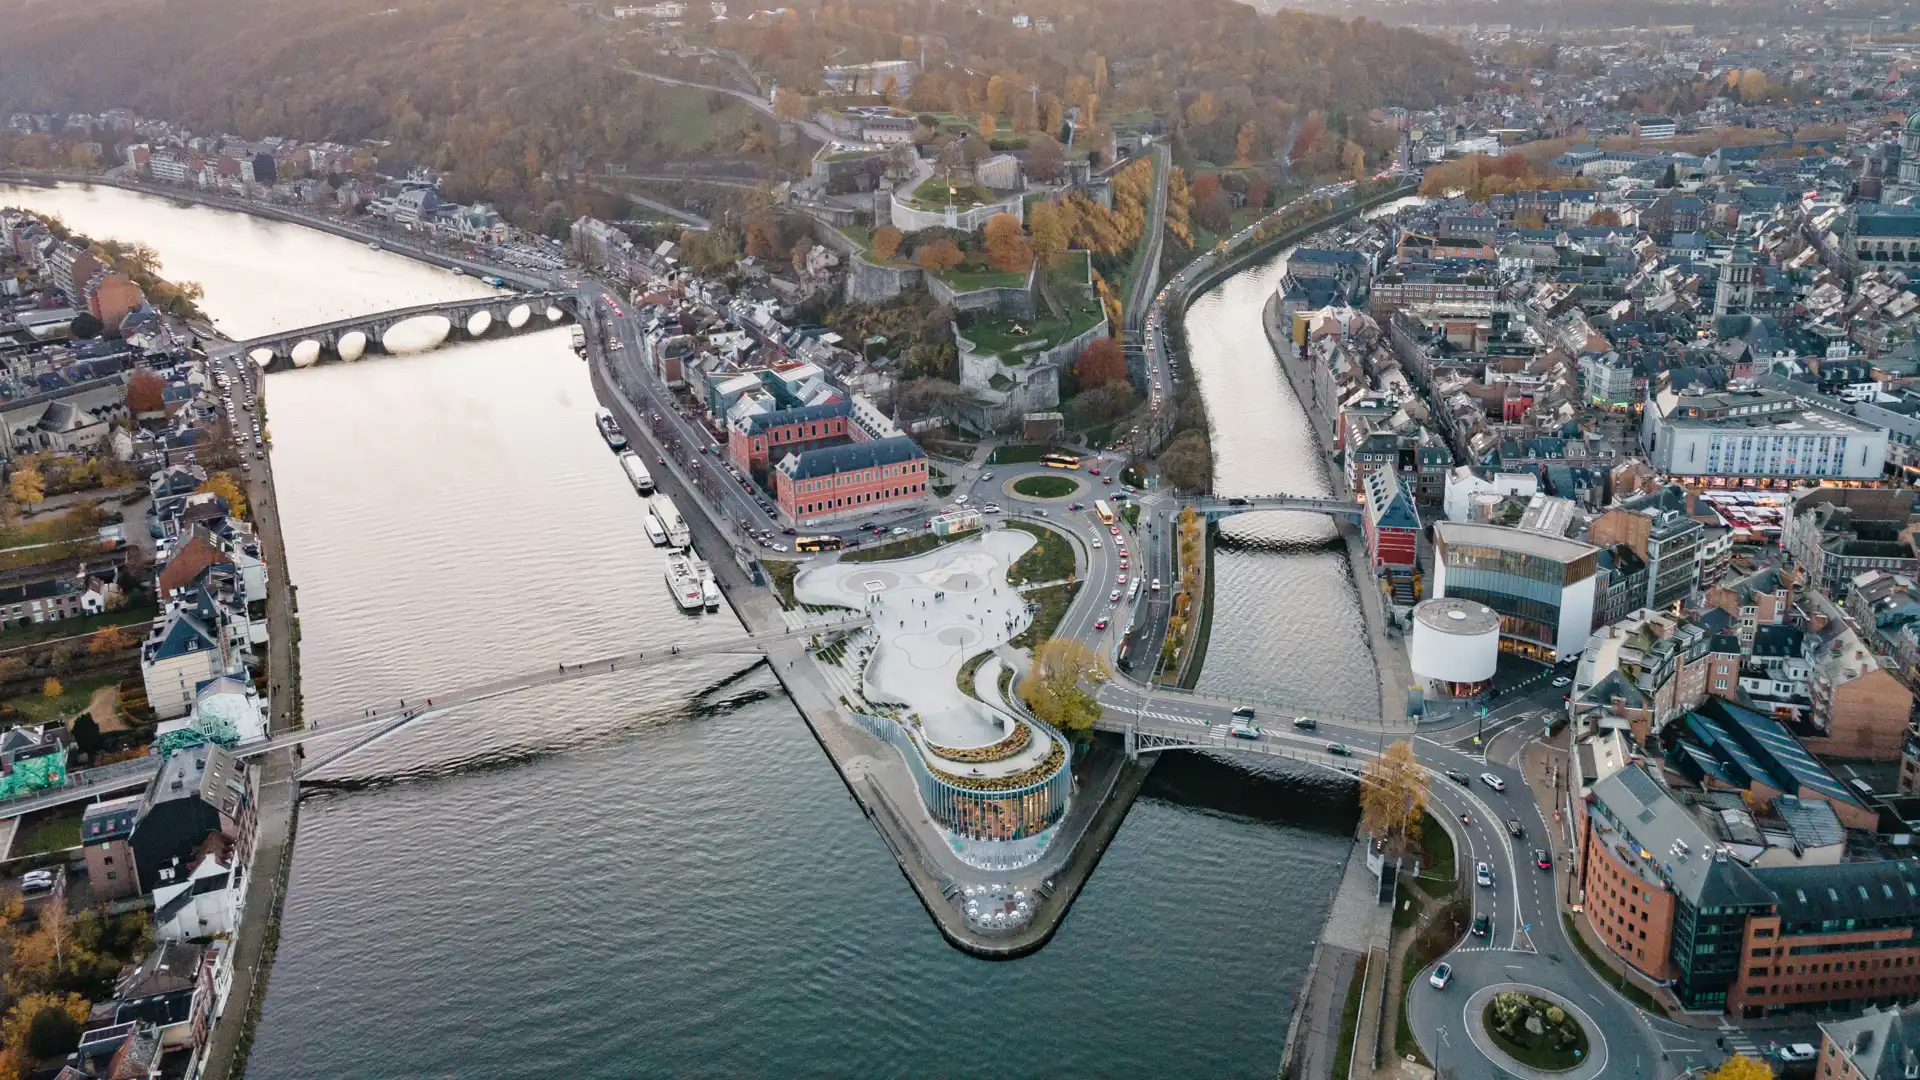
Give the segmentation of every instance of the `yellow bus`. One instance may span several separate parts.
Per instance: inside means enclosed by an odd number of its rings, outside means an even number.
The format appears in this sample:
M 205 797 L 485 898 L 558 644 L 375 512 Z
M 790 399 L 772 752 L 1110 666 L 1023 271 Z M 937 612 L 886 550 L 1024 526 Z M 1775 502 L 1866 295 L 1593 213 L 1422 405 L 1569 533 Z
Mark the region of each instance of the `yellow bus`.
M 1041 463 L 1049 467 L 1073 470 L 1079 469 L 1081 465 L 1081 460 L 1078 456 L 1057 452 L 1045 454 L 1041 458 Z
M 794 541 L 795 550 L 802 552 L 813 552 L 841 550 L 844 546 L 844 542 L 840 537 L 831 535 L 799 537 Z
M 1111 526 L 1115 523 L 1115 515 L 1106 500 L 1098 500 L 1094 503 L 1096 515 L 1104 525 Z

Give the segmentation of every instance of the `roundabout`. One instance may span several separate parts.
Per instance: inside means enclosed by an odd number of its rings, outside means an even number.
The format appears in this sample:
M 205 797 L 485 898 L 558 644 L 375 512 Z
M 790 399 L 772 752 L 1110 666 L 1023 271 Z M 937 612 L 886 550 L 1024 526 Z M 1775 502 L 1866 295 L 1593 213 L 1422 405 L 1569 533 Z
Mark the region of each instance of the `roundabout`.
M 1056 502 L 1075 497 L 1085 491 L 1088 486 L 1080 477 L 1058 473 L 1036 473 L 1009 479 L 1003 486 L 1003 490 L 1010 496 L 1029 501 Z
M 1508 982 L 1481 987 L 1468 998 L 1461 1017 L 1462 1026 L 1476 1049 L 1508 1075 L 1529 1080 L 1589 1080 L 1604 1073 L 1608 1056 L 1605 1037 L 1591 1018 L 1581 1009 L 1559 995 L 1533 985 Z

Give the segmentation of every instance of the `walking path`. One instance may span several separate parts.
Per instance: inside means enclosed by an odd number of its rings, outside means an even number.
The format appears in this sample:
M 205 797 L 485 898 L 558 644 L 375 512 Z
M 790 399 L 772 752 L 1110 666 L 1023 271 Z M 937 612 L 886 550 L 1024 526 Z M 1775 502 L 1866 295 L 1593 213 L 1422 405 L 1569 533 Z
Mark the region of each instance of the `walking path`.
M 1378 902 L 1378 880 L 1367 864 L 1368 842 L 1363 834 L 1355 840 L 1316 949 L 1308 981 L 1299 999 L 1282 1060 L 1284 1070 L 1290 1061 L 1299 1065 L 1290 1075 L 1306 1080 L 1347 1080 L 1332 1073 L 1339 1048 L 1342 1014 L 1354 978 L 1364 979 L 1374 990 L 1363 997 L 1357 1030 L 1359 1048 L 1351 1064 L 1352 1075 L 1369 1076 L 1373 1035 L 1379 1028 L 1380 982 L 1385 978 L 1392 908 Z

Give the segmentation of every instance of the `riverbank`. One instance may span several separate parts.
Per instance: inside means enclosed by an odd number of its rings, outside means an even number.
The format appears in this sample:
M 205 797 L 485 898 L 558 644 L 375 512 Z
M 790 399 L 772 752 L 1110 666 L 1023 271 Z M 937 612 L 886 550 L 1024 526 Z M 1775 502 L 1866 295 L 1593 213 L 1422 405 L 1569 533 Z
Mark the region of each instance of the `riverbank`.
M 553 283 L 547 276 L 519 268 L 508 267 L 411 243 L 386 231 L 368 228 L 336 218 L 254 200 L 156 184 L 141 183 L 104 176 L 79 176 L 57 173 L 0 169 L 0 182 L 43 187 L 63 185 L 111 187 L 176 203 L 225 210 L 274 221 L 306 227 L 351 240 L 379 245 L 381 249 L 444 269 L 458 269 L 477 276 L 495 276 L 526 290 L 548 289 Z
M 1339 522 L 1338 527 L 1362 607 L 1380 690 L 1381 722 L 1385 728 L 1415 729 L 1406 712 L 1409 689 L 1416 685 L 1404 638 L 1391 628 L 1383 596 L 1373 572 L 1361 529 L 1353 523 Z M 1274 355 L 1312 425 L 1331 477 L 1344 478 L 1335 435 L 1335 420 L 1313 405 L 1311 372 L 1291 342 L 1290 328 L 1281 321 L 1278 293 L 1269 296 L 1261 315 L 1263 329 Z

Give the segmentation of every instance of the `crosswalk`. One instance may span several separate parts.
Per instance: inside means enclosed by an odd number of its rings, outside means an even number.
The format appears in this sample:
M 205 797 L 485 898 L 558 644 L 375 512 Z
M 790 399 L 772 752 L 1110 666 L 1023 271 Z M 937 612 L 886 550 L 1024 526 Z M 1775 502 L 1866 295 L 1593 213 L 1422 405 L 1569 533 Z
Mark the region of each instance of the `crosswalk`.
M 1208 726 L 1207 722 L 1198 718 L 1150 710 L 1144 710 L 1124 706 L 1114 705 L 1105 707 L 1110 711 L 1142 717 L 1148 719 L 1202 726 Z
M 1762 1053 L 1747 1032 L 1734 1027 L 1722 1018 L 1720 1035 L 1729 1054 L 1741 1054 L 1756 1060 L 1762 1060 Z

